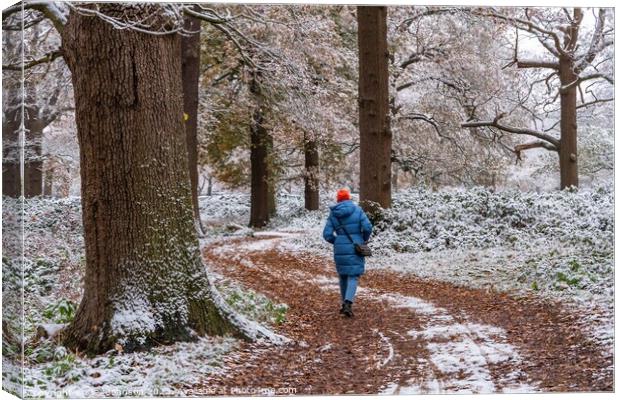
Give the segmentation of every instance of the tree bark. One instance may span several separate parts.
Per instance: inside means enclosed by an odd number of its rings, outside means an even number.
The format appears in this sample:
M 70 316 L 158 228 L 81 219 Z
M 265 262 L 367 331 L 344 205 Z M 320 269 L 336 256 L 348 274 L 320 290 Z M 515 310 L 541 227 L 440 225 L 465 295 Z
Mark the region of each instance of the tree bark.
M 200 34 L 201 22 L 196 18 L 189 16 L 184 16 L 184 29 L 189 32 L 197 32 L 187 36 L 183 36 L 181 41 L 182 57 L 182 68 L 183 98 L 187 149 L 188 153 L 189 169 L 189 173 L 191 185 L 193 210 L 197 228 L 202 235 L 204 231 L 200 217 L 200 213 L 198 199 L 198 143 L 197 139 L 198 119 L 198 107 L 200 64 Z
M 559 154 L 560 170 L 560 189 L 568 188 L 572 186 L 578 187 L 577 131 L 577 110 L 576 106 L 577 98 L 577 88 L 575 84 L 566 89 L 561 89 L 560 98 L 561 105 L 560 118 L 560 130 L 561 134 Z M 572 61 L 568 58 L 560 57 L 560 78 L 561 86 L 563 87 L 575 82 L 577 76 L 574 72 L 574 66 Z
M 45 170 L 43 186 L 43 195 L 48 197 L 52 196 L 53 190 L 53 186 L 54 172 L 55 168 L 52 166 L 48 166 L 46 170 Z
M 391 204 L 391 136 L 389 116 L 389 88 L 387 34 L 387 8 L 374 6 L 358 6 L 357 11 L 358 31 L 359 67 L 359 114 L 360 136 L 360 199 L 363 206 L 369 201 L 378 203 L 382 208 L 389 208 Z
M 16 198 L 21 196 L 21 191 L 19 143 L 19 129 L 18 112 L 7 112 L 3 121 L 2 132 L 3 156 L 2 181 L 3 195 L 10 197 Z M 7 96 L 7 91 L 5 91 L 4 96 Z
M 191 330 L 200 334 L 240 333 L 221 308 L 203 264 L 194 225 L 183 109 L 179 35 L 150 35 L 129 30 L 119 30 L 101 19 L 72 13 L 63 32 L 63 48 L 73 81 L 81 165 L 83 222 L 86 252 L 86 268 L 83 297 L 74 320 L 64 333 L 67 347 L 84 349 L 90 353 L 104 352 L 119 342 L 127 351 L 191 337 Z M 122 15 L 126 7 L 119 2 L 99 6 L 99 12 Z M 154 5 L 136 12 L 161 12 L 160 6 Z
M 305 208 L 308 210 L 319 210 L 319 157 L 318 144 L 316 138 L 304 137 L 304 144 L 305 166 L 304 182 Z
M 43 188 L 42 155 L 41 146 L 44 127 L 47 125 L 38 118 L 38 109 L 26 108 L 24 115 L 25 143 L 24 172 L 24 196 L 27 198 L 41 195 Z M 21 111 L 20 107 L 15 106 L 5 114 L 3 125 L 3 169 L 2 173 L 3 181 L 3 195 L 16 198 L 21 196 L 20 162 L 19 147 L 19 130 L 21 122 Z M 5 90 L 5 95 L 12 96 L 13 89 Z
M 277 204 L 276 191 L 275 184 L 272 178 L 271 168 L 268 161 L 268 167 L 269 171 L 268 173 L 269 177 L 268 182 L 269 198 L 268 196 L 269 204 L 268 202 L 269 217 L 270 219 L 276 216 L 277 210 Z M 270 134 L 268 138 L 269 140 L 269 149 L 270 154 L 273 146 L 273 140 Z
M 251 152 L 250 156 L 251 164 L 251 204 L 250 221 L 249 226 L 257 228 L 264 227 L 268 223 L 275 208 L 274 192 L 271 188 L 269 158 L 274 141 L 263 124 L 263 120 L 262 99 L 259 78 L 255 75 L 251 83 L 250 89 L 257 100 L 257 105 L 252 117 L 251 129 Z
M 32 197 L 41 195 L 43 190 L 42 147 L 43 129 L 56 119 L 56 113 L 40 113 L 41 109 L 37 105 L 38 101 L 36 84 L 28 74 L 24 83 L 24 91 L 23 95 L 19 81 L 21 77 L 21 71 L 4 71 L 8 74 L 3 78 L 2 88 L 5 106 L 4 110 L 2 130 L 3 148 L 3 166 L 2 170 L 3 180 L 3 195 L 11 197 L 21 197 L 20 159 L 19 148 L 19 131 L 22 114 L 22 102 L 26 103 L 23 111 L 25 135 L 24 180 L 24 197 Z M 21 59 L 22 46 L 27 47 L 24 49 L 26 58 L 32 56 L 31 52 L 38 42 L 35 40 L 29 44 L 22 41 L 20 32 L 5 31 L 3 54 L 9 58 Z M 53 100 L 49 99 L 48 105 L 55 105 L 57 96 L 52 96 Z

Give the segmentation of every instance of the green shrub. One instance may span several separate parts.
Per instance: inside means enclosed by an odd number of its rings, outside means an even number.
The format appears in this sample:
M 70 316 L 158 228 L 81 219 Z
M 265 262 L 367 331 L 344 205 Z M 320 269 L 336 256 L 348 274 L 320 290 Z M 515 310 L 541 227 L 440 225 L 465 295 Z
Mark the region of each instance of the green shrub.
M 71 322 L 74 319 L 76 310 L 77 309 L 76 304 L 67 299 L 63 298 L 54 303 L 51 303 L 44 309 L 43 314 L 44 317 L 56 323 L 60 323 L 62 324 Z

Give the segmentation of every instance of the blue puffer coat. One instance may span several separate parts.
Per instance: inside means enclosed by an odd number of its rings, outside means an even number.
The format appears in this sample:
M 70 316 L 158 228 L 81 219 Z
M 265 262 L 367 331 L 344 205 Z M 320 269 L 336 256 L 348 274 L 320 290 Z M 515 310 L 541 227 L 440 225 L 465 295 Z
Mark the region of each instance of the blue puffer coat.
M 330 207 L 330 213 L 323 231 L 323 236 L 325 240 L 334 245 L 334 258 L 338 274 L 343 275 L 360 275 L 364 273 L 364 257 L 358 255 L 355 251 L 354 246 L 344 231 L 345 228 L 355 243 L 361 244 L 365 242 L 370 238 L 372 231 L 372 225 L 363 210 L 349 199 Z

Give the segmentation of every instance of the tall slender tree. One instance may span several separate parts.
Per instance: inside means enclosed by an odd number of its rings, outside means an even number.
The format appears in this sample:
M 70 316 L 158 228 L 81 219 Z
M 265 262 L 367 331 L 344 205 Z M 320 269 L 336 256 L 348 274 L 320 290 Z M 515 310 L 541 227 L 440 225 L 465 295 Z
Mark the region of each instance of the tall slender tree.
M 271 181 L 269 160 L 273 145 L 273 139 L 266 127 L 264 119 L 263 98 L 260 79 L 260 72 L 254 71 L 250 86 L 250 91 L 255 99 L 255 109 L 252 115 L 252 120 L 250 126 L 250 138 L 251 184 L 251 199 L 250 226 L 258 228 L 265 226 L 269 221 L 275 210 L 275 203 L 274 194 Z
M 204 230 L 200 217 L 200 213 L 198 199 L 198 143 L 197 138 L 198 116 L 198 106 L 200 67 L 200 43 L 201 21 L 196 17 L 189 15 L 184 15 L 184 29 L 186 34 L 182 38 L 181 48 L 182 54 L 182 72 L 184 113 L 189 172 L 192 195 L 192 201 L 194 212 L 194 217 L 198 231 L 202 234 Z
M 304 185 L 305 208 L 308 210 L 319 210 L 319 158 L 318 143 L 317 139 L 308 134 L 304 135 L 304 160 L 305 164 Z
M 392 138 L 390 129 L 389 110 L 389 84 L 388 61 L 389 54 L 387 44 L 387 8 L 375 6 L 358 6 L 357 10 L 359 63 L 359 117 L 360 141 L 360 200 L 363 204 L 369 201 L 378 203 L 381 207 L 386 208 L 391 207 L 391 162 Z

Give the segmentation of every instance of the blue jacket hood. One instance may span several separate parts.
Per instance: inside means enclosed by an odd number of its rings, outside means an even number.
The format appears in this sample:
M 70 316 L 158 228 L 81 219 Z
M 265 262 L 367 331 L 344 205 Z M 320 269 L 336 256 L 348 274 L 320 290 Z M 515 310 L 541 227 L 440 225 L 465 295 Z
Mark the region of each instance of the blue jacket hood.
M 330 207 L 332 214 L 337 218 L 345 218 L 352 214 L 356 211 L 356 205 L 350 200 L 345 200 Z

